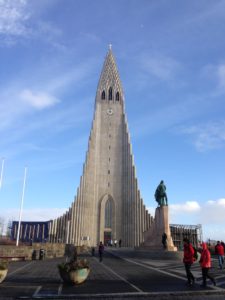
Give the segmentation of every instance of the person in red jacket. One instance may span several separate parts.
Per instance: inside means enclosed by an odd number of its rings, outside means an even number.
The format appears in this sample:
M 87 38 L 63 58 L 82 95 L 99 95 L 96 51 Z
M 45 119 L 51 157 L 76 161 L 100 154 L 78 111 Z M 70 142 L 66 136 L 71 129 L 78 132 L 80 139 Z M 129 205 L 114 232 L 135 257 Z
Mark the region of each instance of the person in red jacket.
M 191 267 L 194 261 L 194 249 L 192 245 L 188 239 L 186 238 L 184 238 L 183 242 L 184 248 L 184 252 L 183 261 L 185 268 L 188 281 L 188 285 L 191 286 L 194 284 L 195 280 L 195 279 L 191 271 Z
M 215 247 L 215 253 L 218 257 L 219 268 L 222 269 L 222 268 L 224 261 L 224 248 L 220 242 L 221 241 L 217 241 L 217 245 Z
M 199 262 L 202 269 L 202 274 L 203 282 L 202 286 L 205 287 L 207 286 L 206 281 L 207 278 L 211 280 L 214 285 L 216 285 L 216 282 L 213 276 L 209 274 L 209 270 L 211 267 L 211 256 L 209 251 L 207 247 L 207 244 L 203 242 L 202 244 L 202 248 L 201 257 Z

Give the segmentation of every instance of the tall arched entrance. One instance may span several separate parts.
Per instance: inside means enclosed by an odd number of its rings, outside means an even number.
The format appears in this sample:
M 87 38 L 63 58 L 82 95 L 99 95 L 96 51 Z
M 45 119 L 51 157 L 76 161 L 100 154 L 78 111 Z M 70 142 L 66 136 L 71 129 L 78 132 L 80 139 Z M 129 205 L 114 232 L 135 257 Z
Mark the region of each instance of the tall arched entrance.
M 113 199 L 112 196 L 107 194 L 102 199 L 100 203 L 100 217 L 99 236 L 99 241 L 103 241 L 104 245 L 109 245 L 112 239 L 113 240 L 116 235 L 115 220 L 115 204 Z

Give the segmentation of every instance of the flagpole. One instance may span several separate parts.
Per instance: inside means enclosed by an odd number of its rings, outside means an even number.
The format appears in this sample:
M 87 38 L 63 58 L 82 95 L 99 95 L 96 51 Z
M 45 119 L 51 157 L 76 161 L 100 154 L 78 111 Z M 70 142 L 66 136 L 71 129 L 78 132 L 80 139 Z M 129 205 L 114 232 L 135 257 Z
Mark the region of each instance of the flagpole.
M 19 220 L 17 234 L 16 246 L 20 245 L 19 244 L 20 229 L 21 225 L 22 213 L 23 207 L 24 197 L 25 189 L 26 179 L 27 167 L 25 167 L 24 177 L 23 188 L 21 202 L 20 211 Z
M 2 158 L 2 164 L 1 171 L 0 184 L 0 190 L 1 190 L 3 178 L 4 162 L 4 158 Z

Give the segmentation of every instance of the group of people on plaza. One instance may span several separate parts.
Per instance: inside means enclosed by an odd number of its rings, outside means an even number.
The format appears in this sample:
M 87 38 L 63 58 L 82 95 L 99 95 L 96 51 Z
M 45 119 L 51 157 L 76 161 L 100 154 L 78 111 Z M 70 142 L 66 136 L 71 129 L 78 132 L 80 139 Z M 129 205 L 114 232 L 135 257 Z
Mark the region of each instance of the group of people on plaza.
M 114 241 L 112 239 L 108 241 L 107 244 L 108 246 L 112 247 L 114 244 L 114 247 L 117 247 L 118 243 L 120 248 L 122 244 L 122 241 L 120 238 L 119 242 L 119 244 L 116 238 Z
M 183 257 L 183 261 L 189 286 L 193 286 L 195 283 L 195 278 L 191 271 L 192 264 L 197 260 L 200 264 L 202 272 L 202 278 L 203 282 L 201 286 L 206 288 L 207 284 L 207 278 L 210 279 L 214 286 L 216 286 L 216 282 L 215 279 L 209 271 L 211 267 L 211 255 L 206 243 L 202 241 L 201 248 L 201 255 L 190 242 L 188 238 L 184 238 L 183 242 L 184 248 Z M 219 269 L 223 268 L 225 248 L 225 243 L 218 241 L 215 247 L 215 253 L 218 258 Z M 99 260 L 101 263 L 103 259 L 104 246 L 101 241 L 98 246 Z M 166 233 L 161 238 L 164 239 L 164 243 L 166 243 Z M 93 246 L 92 251 L 92 255 L 94 255 L 95 248 Z M 197 258 L 199 255 L 200 259 Z M 120 244 L 121 247 L 121 241 Z
M 195 277 L 193 275 L 191 271 L 191 267 L 192 265 L 197 259 L 195 255 L 196 250 L 187 238 L 184 238 L 183 243 L 184 241 L 184 252 L 183 261 L 185 268 L 189 287 L 190 286 L 194 285 L 195 281 Z M 204 241 L 201 245 L 202 249 L 201 250 L 201 254 L 199 262 L 201 267 L 202 273 L 202 281 L 203 279 L 202 287 L 206 287 L 207 285 L 207 278 L 210 279 L 215 287 L 216 283 L 215 279 L 209 271 L 211 267 L 211 255 L 206 243 Z M 224 256 L 225 246 L 223 242 L 218 241 L 216 246 L 215 247 L 215 253 L 218 257 L 219 268 L 222 269 L 224 260 Z

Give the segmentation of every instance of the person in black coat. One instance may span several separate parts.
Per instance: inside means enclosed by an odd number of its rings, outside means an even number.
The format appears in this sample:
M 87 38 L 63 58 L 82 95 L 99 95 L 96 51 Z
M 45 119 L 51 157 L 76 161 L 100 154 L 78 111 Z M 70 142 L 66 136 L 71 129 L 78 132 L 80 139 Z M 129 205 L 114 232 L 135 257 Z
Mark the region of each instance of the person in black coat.
M 99 247 L 99 260 L 101 263 L 103 259 L 104 247 L 104 246 L 102 242 L 100 242 Z

